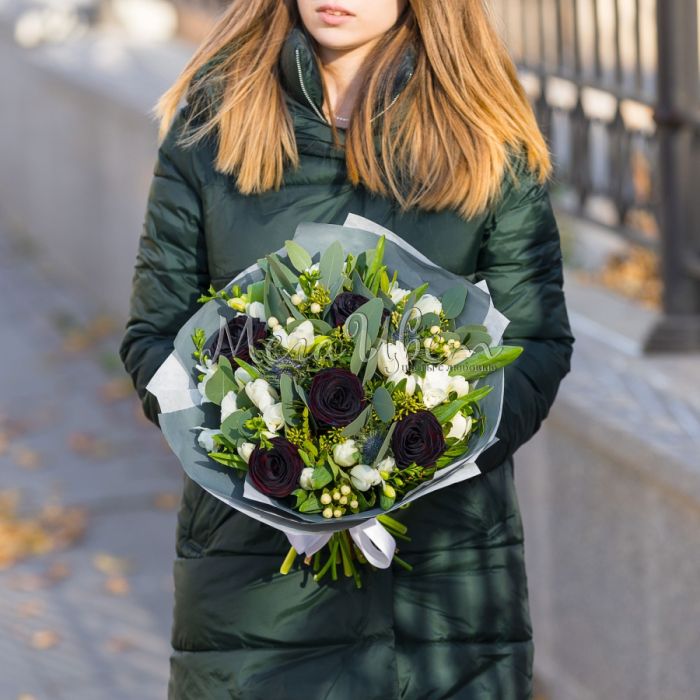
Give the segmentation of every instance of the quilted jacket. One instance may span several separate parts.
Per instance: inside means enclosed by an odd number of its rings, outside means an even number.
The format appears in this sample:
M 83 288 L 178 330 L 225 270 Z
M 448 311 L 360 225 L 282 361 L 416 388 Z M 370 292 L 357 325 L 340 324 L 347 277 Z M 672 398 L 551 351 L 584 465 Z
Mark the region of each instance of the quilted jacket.
M 286 172 L 282 189 L 245 197 L 237 191 L 234 178 L 214 171 L 215 139 L 184 150 L 174 142 L 187 112 L 202 95 L 190 94 L 158 150 L 135 265 L 129 315 L 119 352 L 149 419 L 158 427 L 158 401 L 144 387 L 171 349 L 179 328 L 199 306 L 195 299 L 211 284 L 219 289 L 244 268 L 291 237 L 299 221 L 342 223 L 350 211 L 369 218 L 397 233 L 438 264 L 473 281 L 486 280 L 496 305 L 510 320 L 503 342 L 524 346 L 523 354 L 505 370 L 505 401 L 498 442 L 478 459 L 485 474 L 425 497 L 395 515 L 408 526 L 413 541 L 401 544 L 401 556 L 415 566 L 411 573 L 397 567 L 364 573 L 364 587 L 358 591 L 350 578 L 316 584 L 301 561 L 284 577 L 277 569 L 290 544 L 280 532 L 234 511 L 185 477 L 176 535 L 175 594 L 169 700 L 400 700 L 523 700 L 531 697 L 534 647 L 523 552 L 523 528 L 514 484 L 513 453 L 537 431 L 553 403 L 562 378 L 569 372 L 573 341 L 564 297 L 560 237 L 547 190 L 518 163 L 519 185 L 504 176 L 501 200 L 492 209 L 466 221 L 453 211 L 400 213 L 394 203 L 348 183 L 342 149 L 333 148 L 330 127 L 323 115 L 320 75 L 307 36 L 295 27 L 280 50 L 280 77 L 295 129 L 302 167 Z M 412 75 L 415 57 L 407 51 L 394 88 L 398 95 Z

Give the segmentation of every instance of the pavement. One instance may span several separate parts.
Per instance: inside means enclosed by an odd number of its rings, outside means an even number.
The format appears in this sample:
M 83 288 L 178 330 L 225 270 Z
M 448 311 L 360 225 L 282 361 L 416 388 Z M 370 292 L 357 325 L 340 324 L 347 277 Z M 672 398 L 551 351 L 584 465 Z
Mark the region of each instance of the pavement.
M 145 419 L 116 352 L 122 331 L 118 322 L 93 307 L 90 300 L 43 274 L 29 250 L 13 242 L 0 231 L 0 322 L 3 360 L 0 364 L 0 614 L 0 700 L 161 700 L 166 697 L 172 601 L 172 578 L 176 517 L 183 472 L 156 428 Z

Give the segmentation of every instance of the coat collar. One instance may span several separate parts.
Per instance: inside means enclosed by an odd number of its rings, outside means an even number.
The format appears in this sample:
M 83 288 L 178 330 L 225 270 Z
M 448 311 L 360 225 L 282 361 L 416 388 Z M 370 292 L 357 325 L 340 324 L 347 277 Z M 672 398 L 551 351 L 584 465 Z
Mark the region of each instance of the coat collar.
M 294 26 L 287 36 L 282 46 L 279 58 L 280 78 L 285 92 L 298 104 L 312 111 L 316 119 L 331 127 L 322 110 L 323 98 L 321 77 L 309 35 L 300 26 Z M 410 46 L 404 53 L 394 84 L 392 103 L 398 98 L 414 71 L 416 59 L 415 50 Z M 378 117 L 382 111 L 376 111 L 373 118 Z

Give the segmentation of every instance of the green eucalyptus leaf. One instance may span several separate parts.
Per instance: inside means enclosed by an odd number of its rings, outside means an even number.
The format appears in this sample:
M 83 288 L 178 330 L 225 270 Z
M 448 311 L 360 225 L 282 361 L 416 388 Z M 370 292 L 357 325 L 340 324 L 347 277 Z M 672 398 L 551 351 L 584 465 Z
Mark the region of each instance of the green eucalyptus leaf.
M 299 244 L 292 240 L 286 240 L 284 245 L 291 263 L 297 271 L 302 272 L 311 267 L 312 263 L 312 259 L 309 253 Z
M 237 389 L 237 385 L 233 379 L 231 374 L 227 374 L 226 370 L 221 366 L 219 366 L 205 385 L 205 394 L 207 398 L 215 404 L 220 406 L 224 396 L 229 392 Z M 228 369 L 230 373 L 230 364 Z
M 252 412 L 248 409 L 239 410 L 228 416 L 221 426 L 221 430 L 226 438 L 234 442 L 242 438 L 247 439 L 250 435 L 249 431 L 243 427 L 244 423 L 253 416 Z
M 429 329 L 433 326 L 437 325 L 439 328 L 440 324 L 440 319 L 438 315 L 432 312 L 422 315 L 421 320 L 421 329 Z
M 368 299 L 372 299 L 375 295 L 365 286 L 356 268 L 352 274 L 353 293 L 360 294 Z
M 344 437 L 352 437 L 360 432 L 364 427 L 371 411 L 373 405 L 367 405 L 357 417 L 357 418 L 348 425 L 344 427 L 341 433 Z
M 455 318 L 461 314 L 464 308 L 467 296 L 468 290 L 466 286 L 459 285 L 449 289 L 443 294 L 441 298 L 443 314 L 449 319 Z
M 268 256 L 268 260 L 270 267 L 270 271 L 277 285 L 292 295 L 296 290 L 296 286 L 298 279 L 290 269 L 281 261 L 277 255 L 272 254 Z
M 387 423 L 391 421 L 395 414 L 395 406 L 390 393 L 382 384 L 374 391 L 373 401 L 374 409 L 382 422 Z
M 488 333 L 486 325 L 481 324 L 470 324 L 466 325 L 463 325 L 456 328 L 455 331 L 460 337 L 460 340 L 463 342 L 471 333 L 478 332 Z
M 376 340 L 381 324 L 384 306 L 382 301 L 377 298 L 372 298 L 357 309 L 346 320 L 344 326 L 346 331 L 351 338 L 357 338 L 358 334 L 362 337 L 363 329 L 365 332 L 365 353 L 369 346 Z
M 283 323 L 289 314 L 285 303 L 278 289 L 272 282 L 272 276 L 268 274 L 265 278 L 264 287 L 264 304 L 266 317 L 274 316 Z
M 377 348 L 372 347 L 369 352 L 362 380 L 364 386 L 374 377 L 377 369 L 379 353 Z
M 291 376 L 287 373 L 282 373 L 279 379 L 280 393 L 280 398 L 282 406 L 282 412 L 285 423 L 289 426 L 293 427 L 299 424 L 299 417 L 294 407 L 294 400 L 293 381 Z
M 319 266 L 320 280 L 321 284 L 329 289 L 337 288 L 342 282 L 342 273 L 345 256 L 342 245 L 339 241 L 335 241 L 321 254 Z

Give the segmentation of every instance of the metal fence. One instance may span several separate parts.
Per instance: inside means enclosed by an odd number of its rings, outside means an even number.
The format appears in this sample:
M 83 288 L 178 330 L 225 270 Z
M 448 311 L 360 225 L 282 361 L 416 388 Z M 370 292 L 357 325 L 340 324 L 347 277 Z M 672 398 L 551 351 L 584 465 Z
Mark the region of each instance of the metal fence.
M 664 315 L 645 342 L 645 351 L 700 350 L 700 96 L 698 0 L 492 0 L 502 30 L 555 158 L 555 181 L 558 185 L 557 203 L 579 216 L 605 225 L 628 240 L 657 252 L 661 258 Z

